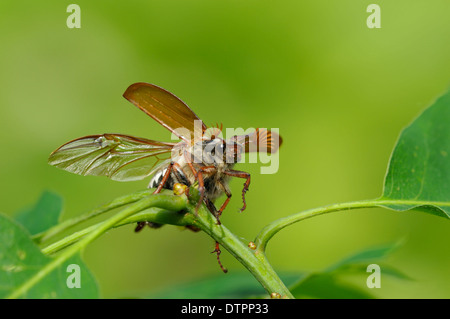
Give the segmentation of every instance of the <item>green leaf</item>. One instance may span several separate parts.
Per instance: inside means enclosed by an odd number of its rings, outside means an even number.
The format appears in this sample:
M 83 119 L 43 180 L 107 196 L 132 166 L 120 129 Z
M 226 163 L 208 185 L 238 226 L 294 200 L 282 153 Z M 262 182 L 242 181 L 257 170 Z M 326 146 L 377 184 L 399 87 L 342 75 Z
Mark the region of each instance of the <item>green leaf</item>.
M 28 233 L 23 227 L 4 215 L 0 214 L 0 298 L 5 298 L 17 288 L 38 272 L 44 266 L 50 262 L 51 258 L 43 254 L 30 238 Z M 21 297 L 26 298 L 99 298 L 98 288 L 94 278 L 81 259 L 78 254 L 68 260 L 46 276 Z M 67 284 L 68 277 L 75 274 L 73 271 L 68 272 L 68 266 L 72 264 L 79 265 L 80 283 L 81 288 L 69 288 Z
M 367 263 L 372 263 L 385 257 L 400 245 L 396 243 L 394 244 L 389 244 L 377 247 L 368 248 L 343 259 L 330 267 L 325 272 L 330 272 L 347 267 L 350 265 L 355 264 L 366 262 Z
M 412 279 L 400 271 L 388 265 L 380 265 L 379 261 L 385 258 L 393 251 L 400 246 L 399 242 L 391 244 L 387 244 L 382 246 L 369 248 L 349 256 L 320 272 L 311 273 L 301 278 L 289 288 L 293 295 L 297 298 L 311 297 L 316 298 L 333 299 L 335 298 L 344 299 L 348 298 L 359 299 L 373 298 L 373 296 L 362 289 L 349 284 L 339 278 L 342 274 L 358 274 L 367 276 L 367 265 L 374 263 L 379 264 L 382 274 L 391 276 L 400 279 Z M 360 287 L 365 287 L 366 283 L 364 279 Z
M 63 199 L 58 195 L 49 191 L 44 191 L 38 201 L 32 208 L 24 209 L 16 215 L 15 220 L 24 226 L 29 231 L 31 235 L 34 235 L 44 231 L 57 224 L 63 207 Z
M 385 180 L 383 194 L 381 200 L 395 200 L 397 203 L 382 204 L 381 206 L 399 211 L 416 209 L 439 216 L 450 218 L 450 127 L 449 123 L 450 117 L 450 91 L 437 100 L 407 127 L 402 132 L 391 156 Z
M 377 263 L 380 267 L 383 275 L 389 275 L 394 278 L 411 280 L 411 277 L 410 277 L 399 270 L 391 266 L 385 264 L 381 265 L 380 262 L 401 245 L 401 242 L 398 242 L 376 247 L 369 248 L 343 259 L 326 270 L 327 273 L 333 273 L 337 275 L 344 273 L 357 273 L 367 275 L 367 266 L 372 263 Z
M 173 286 L 162 291 L 157 292 L 148 296 L 149 298 L 174 299 L 234 299 L 249 298 L 267 296 L 266 292 L 250 273 L 238 272 L 234 271 L 226 274 L 219 274 L 219 275 Z M 298 279 L 299 274 L 286 273 L 279 275 L 284 282 L 289 284 Z
M 367 263 L 363 264 L 352 264 L 344 265 L 333 271 L 333 275 L 350 274 L 355 274 L 367 276 L 367 266 L 371 263 Z M 376 262 L 380 267 L 382 274 L 390 276 L 394 278 L 405 280 L 413 280 L 412 278 L 401 271 L 389 265 L 383 264 L 385 263 Z
M 382 274 L 385 275 L 391 276 L 391 277 L 404 280 L 414 280 L 414 279 L 404 273 L 404 272 L 397 269 L 389 265 L 381 264 L 379 264 Z
M 301 285 L 298 285 L 291 289 L 291 293 L 297 298 L 303 298 L 308 297 L 324 299 L 370 299 L 374 297 L 361 289 L 345 283 L 340 282 L 336 276 L 325 273 L 323 274 L 312 274 L 302 281 Z

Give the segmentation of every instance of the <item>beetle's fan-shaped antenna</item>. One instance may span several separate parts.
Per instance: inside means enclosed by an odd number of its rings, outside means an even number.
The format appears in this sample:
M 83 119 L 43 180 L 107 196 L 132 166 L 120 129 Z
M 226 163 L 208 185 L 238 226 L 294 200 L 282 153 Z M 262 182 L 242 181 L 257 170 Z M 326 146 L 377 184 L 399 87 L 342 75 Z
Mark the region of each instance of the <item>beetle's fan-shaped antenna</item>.
M 270 154 L 275 153 L 282 144 L 282 140 L 281 136 L 277 133 L 270 130 L 264 129 L 256 129 L 253 133 L 246 135 L 236 136 L 234 137 L 237 142 L 243 144 L 245 148 L 245 152 L 265 152 Z

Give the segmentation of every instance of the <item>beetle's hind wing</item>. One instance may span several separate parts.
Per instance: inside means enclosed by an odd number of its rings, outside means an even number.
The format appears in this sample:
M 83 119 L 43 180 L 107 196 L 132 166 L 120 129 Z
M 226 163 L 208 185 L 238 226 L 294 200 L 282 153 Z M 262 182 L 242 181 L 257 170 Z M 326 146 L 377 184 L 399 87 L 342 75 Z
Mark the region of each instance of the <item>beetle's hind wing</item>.
M 114 180 L 121 181 L 129 181 L 142 179 L 151 175 L 163 165 L 165 165 L 170 157 L 174 144 L 161 142 L 119 134 L 104 134 L 102 135 L 94 135 L 82 137 L 71 141 L 61 146 L 51 154 L 48 160 L 49 164 L 59 168 L 76 174 L 83 175 L 106 176 Z

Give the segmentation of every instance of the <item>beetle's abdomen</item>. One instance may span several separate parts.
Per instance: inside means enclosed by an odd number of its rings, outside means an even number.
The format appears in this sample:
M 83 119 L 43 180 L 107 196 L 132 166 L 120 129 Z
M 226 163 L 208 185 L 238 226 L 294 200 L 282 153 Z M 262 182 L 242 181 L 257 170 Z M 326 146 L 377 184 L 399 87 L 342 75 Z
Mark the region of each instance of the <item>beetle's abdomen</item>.
M 175 183 L 181 183 L 185 185 L 190 186 L 191 184 L 187 179 L 185 175 L 180 171 L 178 170 L 176 175 L 173 171 L 172 171 L 163 187 L 165 189 L 173 189 Z M 148 188 L 157 188 L 161 183 L 166 173 L 168 168 L 166 167 L 156 172 L 154 176 L 152 178 L 148 186 Z
M 229 177 L 223 174 L 217 172 L 215 173 L 204 177 L 205 196 L 213 202 L 221 195 L 223 194 L 223 190 L 220 184 L 224 185 L 228 183 Z M 185 175 L 182 170 L 177 170 L 177 173 L 171 172 L 163 188 L 172 190 L 175 183 L 181 183 L 188 186 L 192 184 Z M 161 183 L 166 173 L 168 168 L 166 167 L 155 173 L 150 182 L 148 186 L 150 188 L 157 188 Z

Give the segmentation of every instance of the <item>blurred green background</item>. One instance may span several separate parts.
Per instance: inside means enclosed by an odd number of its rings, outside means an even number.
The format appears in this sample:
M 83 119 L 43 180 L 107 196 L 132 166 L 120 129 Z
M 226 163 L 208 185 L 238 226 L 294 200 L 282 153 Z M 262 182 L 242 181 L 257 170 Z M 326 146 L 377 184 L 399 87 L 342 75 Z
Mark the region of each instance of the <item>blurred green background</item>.
M 149 181 L 122 183 L 99 177 L 76 176 L 47 165 L 47 157 L 55 148 L 72 139 L 89 134 L 120 133 L 170 142 L 170 133 L 123 98 L 122 94 L 130 84 L 141 81 L 157 84 L 179 96 L 209 125 L 221 121 L 225 127 L 256 127 L 279 128 L 284 141 L 280 154 L 280 169 L 276 175 L 259 175 L 259 164 L 240 164 L 238 169 L 252 172 L 252 185 L 247 195 L 248 209 L 239 215 L 240 196 L 234 196 L 221 221 L 245 241 L 252 240 L 261 228 L 273 220 L 299 211 L 332 203 L 374 198 L 380 195 L 390 153 L 401 130 L 450 85 L 450 1 L 377 1 L 381 8 L 381 29 L 369 29 L 366 24 L 368 1 L 341 0 L 337 1 L 254 0 L 202 1 L 173 0 L 157 1 L 76 1 L 81 8 L 81 29 L 69 29 L 66 25 L 68 1 L 23 1 L 1 0 L 0 5 L 0 114 L 1 154 L 0 159 L 1 211 L 11 215 L 22 208 L 35 202 L 43 190 L 48 189 L 61 194 L 65 200 L 64 218 L 76 216 L 121 195 L 144 189 Z M 412 281 L 383 280 L 381 289 L 371 292 L 383 298 L 450 298 L 449 223 L 441 218 L 417 212 L 397 213 L 380 208 L 327 215 L 304 221 L 280 232 L 269 244 L 268 256 L 275 269 L 281 271 L 320 270 L 358 250 L 403 239 L 405 244 L 387 261 L 416 280 Z M 213 255 L 214 241 L 205 235 L 168 226 L 135 234 L 132 226 L 110 231 L 85 250 L 84 258 L 98 280 L 104 297 L 146 296 L 177 284 L 222 274 Z M 244 268 L 225 251 L 221 260 L 232 273 Z M 231 183 L 233 193 L 240 194 L 242 180 Z

